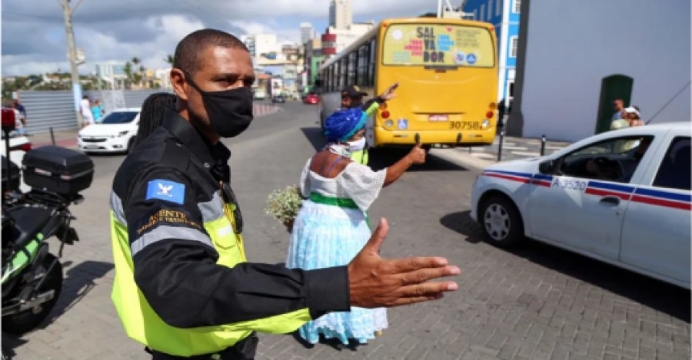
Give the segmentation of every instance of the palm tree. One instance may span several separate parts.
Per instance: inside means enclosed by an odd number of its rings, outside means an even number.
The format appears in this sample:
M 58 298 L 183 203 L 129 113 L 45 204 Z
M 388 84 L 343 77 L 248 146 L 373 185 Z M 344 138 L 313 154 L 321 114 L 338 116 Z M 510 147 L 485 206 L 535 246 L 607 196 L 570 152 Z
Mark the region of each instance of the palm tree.
M 168 64 L 173 65 L 174 59 L 173 55 L 169 54 L 168 54 L 166 58 L 167 59 L 164 59 Z
M 133 72 L 132 63 L 128 61 L 128 62 L 125 63 L 124 68 L 123 70 L 126 76 L 126 88 L 130 85 L 133 79 Z
M 140 72 L 133 74 L 133 82 L 136 83 L 141 86 L 142 80 L 143 80 L 143 76 Z
M 142 65 L 141 64 L 138 70 L 138 71 L 142 79 L 146 78 L 145 72 L 146 74 L 146 68 Z M 139 85 L 142 86 L 141 79 Z

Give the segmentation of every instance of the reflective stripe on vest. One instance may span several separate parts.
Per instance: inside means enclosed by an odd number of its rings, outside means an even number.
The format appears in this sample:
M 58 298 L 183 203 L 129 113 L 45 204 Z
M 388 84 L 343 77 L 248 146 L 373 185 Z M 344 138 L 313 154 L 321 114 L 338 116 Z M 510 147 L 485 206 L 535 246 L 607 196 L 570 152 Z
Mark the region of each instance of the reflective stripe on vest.
M 209 327 L 189 329 L 176 328 L 167 324 L 154 312 L 137 286 L 134 280 L 133 264 L 128 236 L 128 230 L 111 205 L 111 232 L 115 271 L 112 299 L 128 336 L 154 350 L 171 355 L 187 357 L 196 355 L 211 354 L 221 351 L 234 345 L 251 334 L 253 330 L 268 333 L 291 333 L 310 320 L 309 310 L 305 309 L 261 319 L 240 322 L 232 324 Z M 210 202 L 198 204 L 204 220 L 204 227 L 211 238 L 212 243 L 219 256 L 216 264 L 231 267 L 246 261 L 242 241 L 242 236 L 235 234 L 233 217 L 228 217 L 224 207 L 232 213 L 234 205 L 224 204 L 218 191 Z

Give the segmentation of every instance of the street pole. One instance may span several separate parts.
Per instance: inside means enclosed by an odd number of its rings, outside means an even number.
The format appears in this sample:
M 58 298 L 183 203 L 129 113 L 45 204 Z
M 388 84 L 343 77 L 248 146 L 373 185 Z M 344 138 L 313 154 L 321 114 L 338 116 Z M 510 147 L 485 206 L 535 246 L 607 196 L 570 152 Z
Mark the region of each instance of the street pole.
M 82 95 L 81 87 L 78 70 L 77 59 L 77 53 L 72 23 L 72 15 L 73 11 L 70 7 L 69 2 L 71 0 L 60 0 L 63 11 L 67 38 L 68 51 L 71 71 L 73 96 L 75 103 L 74 105 L 76 114 L 77 124 L 80 129 L 84 123 L 80 109 L 80 103 Z

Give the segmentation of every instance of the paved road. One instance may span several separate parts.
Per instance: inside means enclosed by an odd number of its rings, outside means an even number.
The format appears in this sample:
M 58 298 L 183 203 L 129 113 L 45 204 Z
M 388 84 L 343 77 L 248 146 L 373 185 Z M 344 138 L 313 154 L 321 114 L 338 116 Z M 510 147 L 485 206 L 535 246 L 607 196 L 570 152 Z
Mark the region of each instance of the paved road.
M 540 244 L 532 244 L 512 252 L 497 249 L 481 241 L 479 230 L 468 217 L 470 186 L 477 174 L 440 159 L 431 158 L 428 164 L 414 169 L 385 191 L 372 210 L 372 217 L 388 216 L 392 229 L 383 249 L 383 256 L 445 255 L 462 268 L 459 291 L 437 302 L 389 311 L 390 327 L 382 337 L 356 350 L 337 350 L 326 344 L 307 350 L 290 335 L 263 335 L 257 359 L 409 359 L 690 359 L 690 293 L 643 277 Z M 107 216 L 107 202 L 112 174 L 122 160 L 121 156 L 96 156 L 97 175 L 91 188 L 85 192 L 86 202 L 73 208 L 79 219 L 75 224 L 83 241 L 65 251 L 67 277 L 64 292 L 49 324 L 19 340 L 3 335 L 3 348 L 16 353 L 15 359 L 115 359 L 143 360 L 148 358 L 141 347 L 125 337 L 109 299 L 113 275 Z M 288 238 L 286 230 L 263 213 L 264 202 L 269 191 L 297 182 L 302 165 L 321 142 L 315 123 L 317 109 L 299 104 L 285 104 L 285 111 L 256 120 L 249 131 L 233 141 L 232 177 L 246 220 L 246 240 L 249 259 L 264 262 L 284 262 Z

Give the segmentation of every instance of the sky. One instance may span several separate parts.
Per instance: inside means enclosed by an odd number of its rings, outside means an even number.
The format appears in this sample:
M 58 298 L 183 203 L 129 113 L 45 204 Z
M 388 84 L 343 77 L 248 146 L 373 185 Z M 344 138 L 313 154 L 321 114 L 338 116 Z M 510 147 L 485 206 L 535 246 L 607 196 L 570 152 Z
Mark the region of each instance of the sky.
M 83 0 L 74 12 L 73 23 L 77 47 L 84 50 L 87 62 L 79 67 L 81 74 L 95 73 L 95 63 L 113 61 L 123 63 L 133 57 L 139 57 L 146 68 L 154 69 L 168 67 L 164 59 L 168 54 L 172 54 L 178 41 L 190 32 L 204 28 L 214 28 L 224 30 L 237 35 L 259 33 L 276 33 L 280 40 L 298 42 L 300 38 L 300 22 L 310 22 L 320 35 L 328 24 L 329 0 L 134 0 Z M 38 74 L 60 70 L 64 72 L 69 71 L 66 36 L 63 15 L 59 0 L 23 0 L 19 1 L 2 1 L 2 70 L 2 76 Z M 396 17 L 413 17 L 436 9 L 437 0 L 380 0 L 376 2 L 365 0 L 352 0 L 354 21 L 365 21 Z M 71 0 L 72 6 L 80 0 Z

